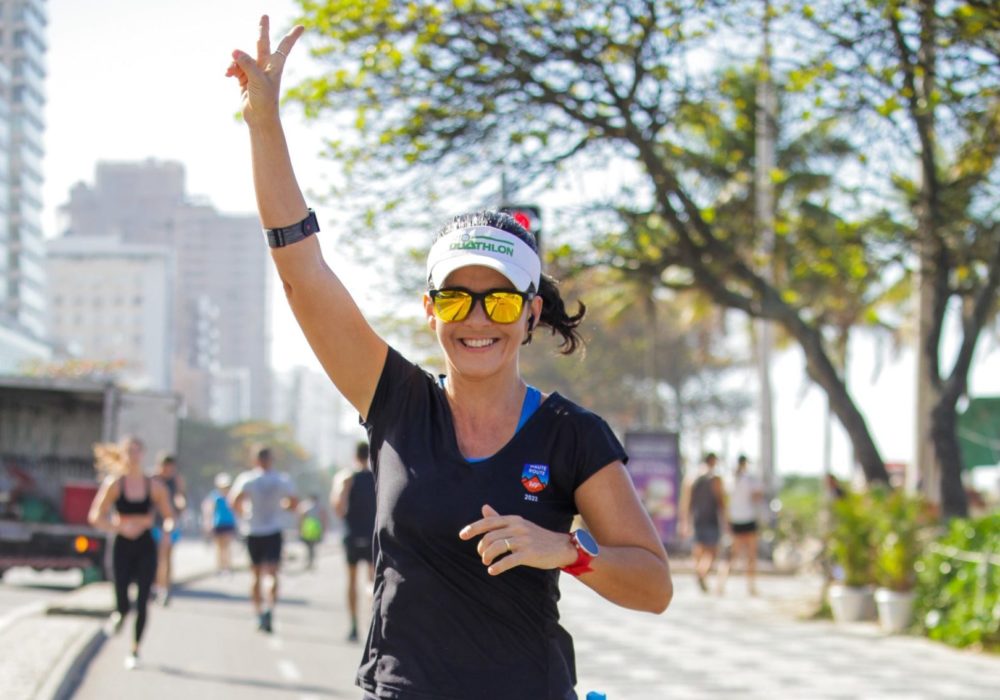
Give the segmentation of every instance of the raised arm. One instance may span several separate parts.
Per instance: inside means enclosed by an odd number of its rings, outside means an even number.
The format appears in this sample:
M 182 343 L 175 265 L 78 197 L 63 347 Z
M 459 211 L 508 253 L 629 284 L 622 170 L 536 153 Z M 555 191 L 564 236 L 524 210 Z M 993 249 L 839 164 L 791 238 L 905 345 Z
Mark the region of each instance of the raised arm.
M 272 256 L 291 308 L 308 342 L 328 375 L 340 391 L 362 416 L 366 417 L 387 353 L 387 345 L 371 328 L 346 289 L 325 262 L 316 236 L 310 236 L 296 243 L 273 249 Z M 304 29 L 298 25 L 282 38 L 275 50 L 271 50 L 268 18 L 265 14 L 261 19 L 255 57 L 236 50 L 226 75 L 239 79 L 242 98 L 242 112 L 250 133 L 254 185 L 261 223 L 265 229 L 288 227 L 307 218 L 307 207 L 295 177 L 279 115 L 280 81 L 285 61 Z

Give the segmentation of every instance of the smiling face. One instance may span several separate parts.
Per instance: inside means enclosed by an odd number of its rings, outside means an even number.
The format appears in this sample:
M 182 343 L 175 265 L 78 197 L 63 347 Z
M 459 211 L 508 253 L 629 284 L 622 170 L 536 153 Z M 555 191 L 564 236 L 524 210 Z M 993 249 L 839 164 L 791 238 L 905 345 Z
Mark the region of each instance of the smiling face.
M 517 372 L 517 359 L 520 346 L 527 335 L 527 321 L 531 313 L 537 318 L 541 311 L 542 299 L 536 296 L 522 311 L 521 316 L 516 322 L 508 324 L 495 323 L 488 318 L 481 303 L 476 303 L 466 318 L 458 322 L 447 323 L 435 317 L 430 296 L 425 294 L 424 305 L 430 327 L 434 330 L 446 357 L 449 375 L 458 374 L 474 378 L 484 378 L 505 370 Z M 446 279 L 442 287 L 464 287 L 476 293 L 494 289 L 513 289 L 511 282 L 496 270 L 480 266 L 467 266 L 452 272 Z

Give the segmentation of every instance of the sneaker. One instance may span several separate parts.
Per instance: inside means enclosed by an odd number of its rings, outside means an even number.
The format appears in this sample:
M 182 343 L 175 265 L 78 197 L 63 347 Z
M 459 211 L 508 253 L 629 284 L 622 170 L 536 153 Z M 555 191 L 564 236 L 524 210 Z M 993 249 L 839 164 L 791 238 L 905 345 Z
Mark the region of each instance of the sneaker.
M 134 670 L 138 665 L 138 657 L 136 653 L 132 653 L 125 657 L 124 666 L 126 670 Z
M 110 615 L 106 630 L 109 635 L 116 635 L 121 631 L 124 621 L 124 617 L 117 611 Z
M 258 629 L 266 633 L 270 633 L 273 631 L 272 624 L 272 612 L 268 610 L 260 614 Z
M 708 592 L 708 588 L 706 580 L 703 576 L 696 574 L 696 577 L 698 585 L 701 590 L 706 593 Z
M 161 604 L 162 607 L 167 607 L 169 603 L 171 595 L 171 592 L 168 590 L 163 593 Z
M 352 629 L 347 637 L 347 642 L 358 642 L 358 634 L 356 629 Z

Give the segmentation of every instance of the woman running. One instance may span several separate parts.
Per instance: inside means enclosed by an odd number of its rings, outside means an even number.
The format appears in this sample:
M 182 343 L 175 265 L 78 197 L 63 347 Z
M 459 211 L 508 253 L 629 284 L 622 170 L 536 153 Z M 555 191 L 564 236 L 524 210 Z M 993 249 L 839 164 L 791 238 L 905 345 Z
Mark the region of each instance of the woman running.
M 143 473 L 144 444 L 136 437 L 127 437 L 120 443 L 94 446 L 98 469 L 106 476 L 91 506 L 88 518 L 90 525 L 115 534 L 112 546 L 113 576 L 117 610 L 112 616 L 113 628 L 117 633 L 130 609 L 128 589 L 132 582 L 137 584 L 136 612 L 133 643 L 124 663 L 127 669 L 134 669 L 138 662 L 140 642 L 146 625 L 148 602 L 157 564 L 157 548 L 151 532 L 156 511 L 162 516 L 165 532 L 172 532 L 174 525 L 168 490 L 164 486 Z
M 241 84 L 243 116 L 249 128 L 258 209 L 289 303 L 314 352 L 338 389 L 359 412 L 368 431 L 376 490 L 375 560 L 376 576 L 372 621 L 357 681 L 369 698 L 460 700 L 576 699 L 573 640 L 558 623 L 559 575 L 562 569 L 617 605 L 659 613 L 673 596 L 667 556 L 624 466 L 625 452 L 605 421 L 556 393 L 544 393 L 526 384 L 519 372 L 519 349 L 543 325 L 559 337 L 566 355 L 580 346 L 577 327 L 584 311 L 569 316 L 553 280 L 543 275 L 534 236 L 508 215 L 489 211 L 457 218 L 443 228 L 428 255 L 423 309 L 442 351 L 447 373 L 437 378 L 408 361 L 374 332 L 344 286 L 324 261 L 315 233 L 319 228 L 297 185 L 278 114 L 280 73 L 303 28 L 295 27 L 272 52 L 267 17 L 261 19 L 255 57 L 236 50 L 227 72 Z M 578 512 L 591 530 L 568 532 Z

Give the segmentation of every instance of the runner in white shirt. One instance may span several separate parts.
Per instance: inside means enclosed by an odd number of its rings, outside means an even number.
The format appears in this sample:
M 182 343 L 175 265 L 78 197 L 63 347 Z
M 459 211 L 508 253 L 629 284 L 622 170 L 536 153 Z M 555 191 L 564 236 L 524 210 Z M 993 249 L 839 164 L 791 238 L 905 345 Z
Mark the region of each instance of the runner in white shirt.
M 269 634 L 272 630 L 273 609 L 276 603 L 278 591 L 278 572 L 280 567 L 282 547 L 282 532 L 285 521 L 284 511 L 296 509 L 298 502 L 293 484 L 287 475 L 272 471 L 272 451 L 266 447 L 259 447 L 254 450 L 255 468 L 239 474 L 230 491 L 229 498 L 237 517 L 246 517 L 247 546 L 251 561 L 252 577 L 251 595 L 255 612 L 258 618 L 258 629 Z M 271 578 L 271 585 L 266 606 L 262 599 L 261 584 L 265 575 Z
M 758 516 L 759 507 L 764 498 L 763 486 L 759 479 L 747 471 L 748 460 L 746 456 L 739 455 L 736 470 L 729 489 L 728 516 L 732 538 L 730 555 L 720 569 L 718 591 L 720 595 L 724 592 L 725 583 L 734 560 L 738 559 L 742 552 L 746 559 L 748 592 L 752 595 L 756 595 L 755 579 L 756 575 Z

